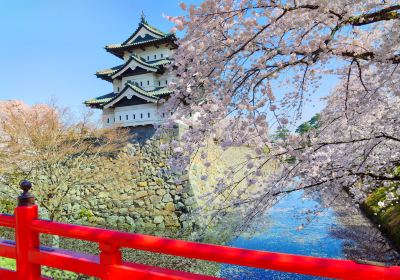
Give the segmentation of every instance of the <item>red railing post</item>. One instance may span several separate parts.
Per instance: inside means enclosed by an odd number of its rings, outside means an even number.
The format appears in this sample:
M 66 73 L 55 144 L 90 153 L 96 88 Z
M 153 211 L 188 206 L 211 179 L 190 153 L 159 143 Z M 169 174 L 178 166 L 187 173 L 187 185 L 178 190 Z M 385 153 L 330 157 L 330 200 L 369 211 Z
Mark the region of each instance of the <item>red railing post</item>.
M 106 280 L 113 279 L 113 276 L 111 270 L 113 265 L 118 265 L 122 263 L 122 256 L 120 251 L 118 247 L 111 244 L 101 243 L 99 244 L 100 254 L 100 264 L 102 268 L 102 272 L 103 276 L 101 278 L 102 280 Z
M 39 247 L 39 234 L 30 230 L 30 222 L 38 218 L 38 208 L 35 204 L 34 197 L 29 191 L 32 187 L 29 181 L 23 180 L 20 185 L 23 192 L 18 198 L 18 207 L 15 208 L 15 218 L 16 224 L 15 229 L 16 251 L 17 277 L 18 280 L 36 280 L 41 279 L 41 270 L 40 265 L 34 264 L 29 261 L 29 252 L 33 249 Z

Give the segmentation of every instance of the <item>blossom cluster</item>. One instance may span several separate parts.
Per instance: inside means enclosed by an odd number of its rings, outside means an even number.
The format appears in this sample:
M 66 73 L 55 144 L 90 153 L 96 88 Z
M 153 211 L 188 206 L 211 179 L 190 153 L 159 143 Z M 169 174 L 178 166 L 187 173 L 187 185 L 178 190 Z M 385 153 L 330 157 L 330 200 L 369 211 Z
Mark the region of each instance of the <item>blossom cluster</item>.
M 326 1 L 304 0 L 295 1 L 223 0 L 218 1 L 206 0 L 200 6 L 180 4 L 186 15 L 178 17 L 169 17 L 186 36 L 178 42 L 179 47 L 174 56 L 174 63 L 171 67 L 177 76 L 172 85 L 175 94 L 166 102 L 167 109 L 177 111 L 168 126 L 177 121 L 184 123 L 188 128 L 179 145 L 177 157 L 170 162 L 178 169 L 184 169 L 197 152 L 206 153 L 208 139 L 213 139 L 223 148 L 243 146 L 253 147 L 254 153 L 249 153 L 246 163 L 242 163 L 223 174 L 215 188 L 214 197 L 223 196 L 222 203 L 215 211 L 233 206 L 250 219 L 261 209 L 269 206 L 281 195 L 300 189 L 315 189 L 332 194 L 345 190 L 351 192 L 356 203 L 362 201 L 371 191 L 387 182 L 398 182 L 400 178 L 394 171 L 400 163 L 400 36 L 400 8 L 397 1 L 352 1 L 348 0 Z M 289 134 L 285 139 L 274 140 L 269 133 L 275 128 L 286 128 L 290 130 L 302 116 L 303 110 L 313 99 L 327 75 L 334 76 L 338 82 L 326 99 L 326 106 L 321 113 L 321 120 L 318 128 L 304 135 Z M 242 181 L 259 187 L 226 199 L 226 194 L 231 192 Z M 274 165 L 274 171 L 267 174 L 263 171 L 266 165 Z M 242 180 L 234 176 L 238 169 L 244 170 Z

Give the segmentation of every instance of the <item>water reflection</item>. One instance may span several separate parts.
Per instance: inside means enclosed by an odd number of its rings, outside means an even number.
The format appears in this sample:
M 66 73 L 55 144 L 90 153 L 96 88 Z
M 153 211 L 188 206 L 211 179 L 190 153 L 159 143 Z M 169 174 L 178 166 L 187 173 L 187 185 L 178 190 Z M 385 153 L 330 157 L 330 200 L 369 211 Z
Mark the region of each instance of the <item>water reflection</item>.
M 252 249 L 321 257 L 338 258 L 351 258 L 352 254 L 362 259 L 369 259 L 381 261 L 384 254 L 384 260 L 395 259 L 399 257 L 380 234 L 359 212 L 343 211 L 338 207 L 331 209 L 327 209 L 320 215 L 313 217 L 313 221 L 309 223 L 310 215 L 308 214 L 309 210 L 319 208 L 319 203 L 311 199 L 304 199 L 301 192 L 295 192 L 284 198 L 268 211 L 265 218 L 269 221 L 269 225 L 262 233 L 252 237 L 240 236 L 229 243 L 230 246 Z M 324 278 L 247 268 L 228 265 L 222 265 L 221 270 L 221 276 L 230 279 L 327 279 Z M 372 243 L 381 244 L 380 250 L 367 252 L 357 238 L 364 235 L 369 237 L 370 247 Z M 296 229 L 303 224 L 307 225 L 302 230 Z M 354 221 L 355 224 L 349 223 L 349 220 Z M 382 250 L 387 252 L 382 255 Z

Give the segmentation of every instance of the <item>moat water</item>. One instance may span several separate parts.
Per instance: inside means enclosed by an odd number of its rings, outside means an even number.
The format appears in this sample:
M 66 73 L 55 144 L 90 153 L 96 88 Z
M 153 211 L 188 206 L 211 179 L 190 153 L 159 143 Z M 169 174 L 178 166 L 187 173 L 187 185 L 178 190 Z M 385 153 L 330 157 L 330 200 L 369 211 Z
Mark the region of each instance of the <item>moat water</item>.
M 318 202 L 312 199 L 302 199 L 302 193 L 292 193 L 269 210 L 265 217 L 265 229 L 256 235 L 240 236 L 230 242 L 230 246 L 253 249 L 303 255 L 344 259 L 358 258 L 379 261 L 394 260 L 398 257 L 397 253 L 375 227 L 358 211 L 354 212 L 340 211 L 340 209 L 327 209 L 317 216 L 309 215 L 307 211 L 319 206 Z M 221 277 L 229 279 L 327 279 L 324 278 L 266 270 L 247 268 L 228 265 L 222 265 L 221 270 Z M 303 224 L 304 228 L 300 230 L 297 228 Z M 310 217 L 313 221 L 309 222 Z

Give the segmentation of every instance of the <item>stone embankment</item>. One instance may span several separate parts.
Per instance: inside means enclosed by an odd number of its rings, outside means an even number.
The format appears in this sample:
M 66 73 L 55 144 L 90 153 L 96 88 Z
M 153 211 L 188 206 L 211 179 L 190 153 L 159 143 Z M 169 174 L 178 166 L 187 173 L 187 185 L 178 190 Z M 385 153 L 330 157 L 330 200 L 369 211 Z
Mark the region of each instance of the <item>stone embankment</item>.
M 192 189 L 186 175 L 170 174 L 167 164 L 171 151 L 160 151 L 160 145 L 168 142 L 171 138 L 162 138 L 151 135 L 151 127 L 146 131 L 140 131 L 140 137 L 134 137 L 128 147 L 133 157 L 138 158 L 137 171 L 134 175 L 134 181 L 129 185 L 112 188 L 98 185 L 71 194 L 79 197 L 83 195 L 92 197 L 69 205 L 65 212 L 73 213 L 72 220 L 88 224 L 131 231 L 156 230 L 163 230 L 167 228 L 191 228 L 194 222 L 189 219 L 189 214 L 196 204 Z

